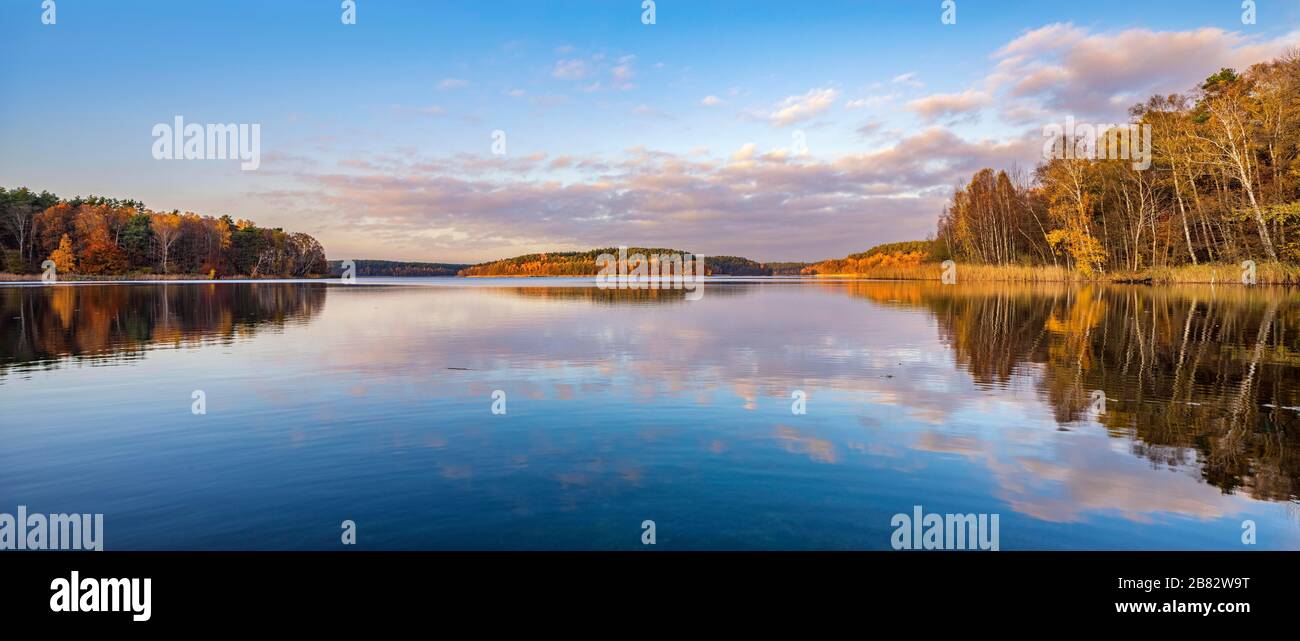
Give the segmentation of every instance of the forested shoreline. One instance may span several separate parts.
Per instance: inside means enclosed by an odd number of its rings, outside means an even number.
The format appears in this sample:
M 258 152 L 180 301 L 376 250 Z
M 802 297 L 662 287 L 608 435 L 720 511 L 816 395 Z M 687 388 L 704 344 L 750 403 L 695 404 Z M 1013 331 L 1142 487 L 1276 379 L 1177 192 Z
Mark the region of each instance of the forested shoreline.
M 1151 127 L 1151 165 L 1144 170 L 1127 159 L 1089 159 L 1084 139 L 1047 141 L 1079 152 L 1046 159 L 1031 171 L 982 169 L 955 192 L 939 221 L 936 240 L 954 260 L 975 264 L 1057 266 L 1085 276 L 1253 261 L 1288 264 L 1300 262 L 1300 81 L 1300 52 L 1292 52 L 1277 60 L 1256 64 L 1242 73 L 1223 68 L 1187 94 L 1156 95 L 1130 109 L 1131 124 Z M 1097 146 L 1110 142 L 1121 132 L 1115 128 L 1101 135 Z
M 0 271 L 20 277 L 37 278 L 51 265 L 59 277 L 105 277 L 131 279 L 194 277 L 214 278 L 307 277 L 326 275 L 328 269 L 323 246 L 308 234 L 261 227 L 249 220 L 201 215 L 189 212 L 154 212 L 138 201 L 97 197 L 62 199 L 46 191 L 38 193 L 22 187 L 14 189 L 0 188 Z
M 861 253 L 806 266 L 803 275 L 939 280 L 943 261 L 955 261 L 959 280 L 996 281 L 1085 281 L 1161 283 L 1242 283 L 1243 263 L 1251 261 L 1254 283 L 1300 284 L 1300 65 L 1300 52 L 1293 51 L 1278 59 L 1253 65 L 1243 73 L 1223 68 L 1188 93 L 1154 96 L 1130 109 L 1131 121 L 1091 136 L 1044 137 L 1044 160 L 1031 170 L 983 168 L 956 189 L 940 217 L 932 240 L 883 244 Z M 1150 130 L 1149 164 L 1099 152 L 1137 144 L 1131 132 Z

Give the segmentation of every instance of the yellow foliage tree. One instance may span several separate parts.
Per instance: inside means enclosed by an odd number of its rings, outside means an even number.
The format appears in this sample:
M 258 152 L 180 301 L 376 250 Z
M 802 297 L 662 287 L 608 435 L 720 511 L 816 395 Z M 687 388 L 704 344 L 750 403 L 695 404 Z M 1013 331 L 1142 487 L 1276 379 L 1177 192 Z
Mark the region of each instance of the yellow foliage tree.
M 177 213 L 157 214 L 152 217 L 150 223 L 159 251 L 161 268 L 164 273 L 168 273 L 171 252 L 172 248 L 181 236 L 181 216 Z
M 1046 239 L 1049 245 L 1055 250 L 1063 249 L 1073 258 L 1076 270 L 1085 275 L 1090 276 L 1095 274 L 1104 263 L 1106 253 L 1100 242 L 1083 228 L 1077 226 L 1065 229 L 1056 229 L 1046 233 Z
M 68 234 L 64 234 L 61 239 L 57 248 L 49 255 L 49 260 L 53 261 L 55 268 L 58 273 L 75 273 L 76 265 L 75 253 L 73 249 L 71 240 Z

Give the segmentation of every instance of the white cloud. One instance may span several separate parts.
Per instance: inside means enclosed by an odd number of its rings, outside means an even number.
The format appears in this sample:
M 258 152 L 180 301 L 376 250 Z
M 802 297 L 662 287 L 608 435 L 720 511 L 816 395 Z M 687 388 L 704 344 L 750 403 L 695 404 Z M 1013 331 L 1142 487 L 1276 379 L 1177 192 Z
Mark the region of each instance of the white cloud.
M 640 104 L 633 109 L 633 113 L 637 115 L 641 116 L 670 119 L 671 118 L 668 114 L 656 108 L 644 104 Z
M 802 96 L 791 96 L 784 99 L 768 117 L 771 122 L 779 127 L 807 120 L 824 112 L 833 105 L 839 94 L 838 89 L 832 88 L 812 89 Z
M 998 64 L 986 79 L 986 86 L 1021 102 L 1005 102 L 1007 110 L 1026 111 L 1026 101 L 1041 109 L 1108 121 L 1126 116 L 1127 107 L 1152 95 L 1187 91 L 1224 66 L 1242 70 L 1253 64 L 1275 58 L 1288 47 L 1300 45 L 1300 31 L 1269 40 L 1211 27 L 1182 31 L 1158 31 L 1142 28 L 1097 33 L 1068 23 L 1056 23 L 1025 32 L 993 54 Z
M 658 246 L 690 246 L 700 238 L 716 237 L 716 229 L 744 226 L 746 235 L 719 241 L 719 250 L 761 258 L 776 254 L 813 259 L 842 256 L 879 240 L 919 239 L 931 230 L 952 186 L 984 166 L 1012 166 L 1036 159 L 1042 148 L 1037 135 L 1008 142 L 970 141 L 936 126 L 873 152 L 796 161 L 783 149 L 762 154 L 755 143 L 746 144 L 726 158 L 634 148 L 615 156 L 568 156 L 549 159 L 544 154 L 504 157 L 468 154 L 429 158 L 392 158 L 369 170 L 361 163 L 345 172 L 299 174 L 309 188 L 282 195 L 287 200 L 367 221 L 366 236 L 395 249 L 417 248 L 416 231 L 453 226 L 468 235 L 446 246 L 422 249 L 490 254 L 504 229 L 544 246 L 594 245 L 635 228 L 638 240 Z M 564 182 L 539 172 L 559 169 L 572 173 Z
M 610 70 L 611 80 L 611 86 L 617 90 L 624 91 L 636 88 L 636 86 L 632 81 L 635 76 L 635 72 L 632 66 L 635 56 L 628 55 L 620 58 L 617 65 Z
M 882 126 L 879 122 L 871 121 L 860 126 L 854 131 L 858 136 L 865 139 L 874 137 L 881 132 Z
M 751 142 L 744 145 L 732 155 L 732 160 L 740 162 L 751 160 L 755 156 L 757 148 L 756 144 Z
M 590 75 L 592 71 L 590 65 L 585 60 L 579 59 L 561 59 L 556 62 L 552 71 L 553 76 L 560 79 L 571 80 L 575 80 L 584 78 Z
M 442 115 L 444 112 L 443 108 L 437 105 L 419 106 L 410 106 L 395 104 L 391 106 L 393 113 L 401 115 L 436 116 Z
M 968 89 L 960 93 L 935 94 L 908 102 L 906 107 L 927 120 L 934 120 L 949 116 L 969 115 L 988 105 L 992 102 L 992 97 L 986 92 Z
M 593 92 L 602 90 L 629 91 L 637 87 L 634 81 L 637 74 L 634 65 L 636 55 L 623 55 L 611 60 L 603 53 L 595 53 L 586 58 L 578 57 L 563 58 L 555 62 L 550 74 L 557 79 L 575 81 L 584 81 L 582 91 Z
M 912 87 L 919 88 L 925 87 L 923 83 L 917 79 L 917 72 L 908 72 L 894 77 L 891 82 L 898 84 L 906 84 Z
M 891 102 L 898 97 L 898 94 L 887 94 L 885 95 L 874 95 L 852 100 L 845 103 L 846 108 L 852 110 L 867 108 L 877 108 Z

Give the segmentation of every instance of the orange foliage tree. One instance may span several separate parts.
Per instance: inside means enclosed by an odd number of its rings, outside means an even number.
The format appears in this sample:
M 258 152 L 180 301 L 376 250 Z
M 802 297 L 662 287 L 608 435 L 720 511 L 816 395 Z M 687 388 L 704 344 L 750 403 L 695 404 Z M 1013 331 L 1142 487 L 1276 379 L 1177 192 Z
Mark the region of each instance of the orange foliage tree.
M 81 253 L 79 262 L 82 274 L 113 274 L 124 273 L 127 268 L 127 258 L 125 253 L 110 237 L 107 229 L 102 227 L 94 230 L 87 240 Z

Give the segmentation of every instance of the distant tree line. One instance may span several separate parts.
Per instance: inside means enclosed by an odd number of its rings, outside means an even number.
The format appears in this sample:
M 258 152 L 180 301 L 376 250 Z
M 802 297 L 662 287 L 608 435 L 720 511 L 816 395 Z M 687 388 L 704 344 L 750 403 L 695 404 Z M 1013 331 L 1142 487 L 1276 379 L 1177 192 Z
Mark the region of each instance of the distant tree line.
M 455 264 L 375 260 L 355 260 L 355 276 L 380 277 L 452 277 L 457 276 L 459 271 L 471 266 L 467 264 Z M 343 274 L 343 261 L 329 261 L 329 275 L 334 276 L 339 276 Z
M 48 192 L 35 193 L 26 188 L 0 189 L 0 247 L 3 251 L 2 271 L 21 274 L 41 272 L 44 261 L 52 260 L 59 273 L 92 275 L 171 274 L 218 276 L 306 276 L 326 274 L 327 264 L 323 247 L 311 235 L 257 226 L 253 221 L 188 213 L 150 211 L 139 201 L 92 197 L 63 200 Z
M 942 249 L 932 241 L 905 241 L 878 245 L 864 252 L 852 254 L 842 259 L 833 259 L 807 265 L 800 270 L 803 275 L 858 274 L 869 274 L 881 269 L 902 268 L 914 268 L 922 263 L 943 259 Z
M 595 276 L 601 271 L 597 259 L 602 254 L 619 255 L 619 248 L 604 248 L 581 252 L 558 252 L 531 254 L 474 265 L 461 270 L 459 275 L 480 277 L 501 276 Z M 704 256 L 706 275 L 756 276 L 773 274 L 771 268 L 747 258 L 731 256 Z M 627 248 L 627 255 L 641 254 L 648 257 L 652 255 L 679 255 L 691 253 L 667 248 Z
M 767 262 L 762 265 L 771 271 L 771 275 L 779 275 L 783 276 L 800 275 L 803 269 L 812 264 L 805 262 Z
M 1155 96 L 1129 110 L 1133 124 L 1151 126 L 1151 166 L 1143 171 L 1124 158 L 1088 159 L 1070 153 L 1044 160 L 1030 174 L 982 169 L 954 193 L 939 222 L 937 239 L 955 259 L 986 264 L 1050 264 L 1090 273 L 1253 259 L 1294 263 L 1300 258 L 1300 56 L 1295 50 L 1277 60 L 1254 65 L 1242 74 L 1224 68 L 1187 95 Z M 1120 132 L 1112 128 L 1096 145 L 1114 144 Z M 1061 140 L 1057 143 L 1074 150 L 1083 140 Z

